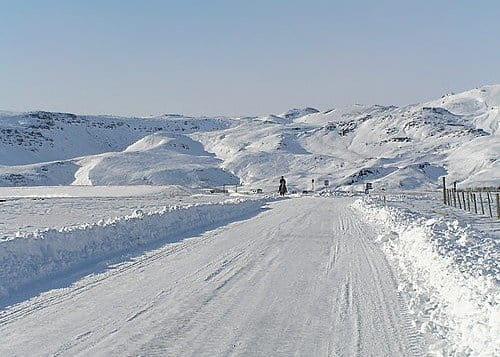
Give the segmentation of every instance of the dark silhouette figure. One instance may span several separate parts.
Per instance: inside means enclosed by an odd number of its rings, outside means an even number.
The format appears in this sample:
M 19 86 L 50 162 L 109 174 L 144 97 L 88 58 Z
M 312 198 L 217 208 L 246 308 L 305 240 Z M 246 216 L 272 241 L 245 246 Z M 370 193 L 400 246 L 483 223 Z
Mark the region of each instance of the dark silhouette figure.
M 287 191 L 286 185 L 286 181 L 283 176 L 282 176 L 280 180 L 279 191 L 280 196 L 284 196 Z

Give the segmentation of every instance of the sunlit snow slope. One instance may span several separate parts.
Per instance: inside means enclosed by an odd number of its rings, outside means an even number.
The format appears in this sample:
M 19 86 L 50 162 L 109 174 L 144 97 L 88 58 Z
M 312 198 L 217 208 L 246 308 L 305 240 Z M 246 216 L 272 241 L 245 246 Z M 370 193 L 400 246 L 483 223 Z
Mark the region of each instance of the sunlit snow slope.
M 371 181 L 379 188 L 398 189 L 424 189 L 437 187 L 440 176 L 446 175 L 466 186 L 487 186 L 498 185 L 500 169 L 497 159 L 499 151 L 500 85 L 490 85 L 457 94 L 450 94 L 431 102 L 403 107 L 355 105 L 321 112 L 313 108 L 293 109 L 278 115 L 236 118 L 218 117 L 188 117 L 172 114 L 151 118 L 125 118 L 106 116 L 81 116 L 72 114 L 41 112 L 17 113 L 0 112 L 0 185 L 11 186 L 73 184 L 98 185 L 135 184 L 179 184 L 192 187 L 205 187 L 239 183 L 273 189 L 278 176 L 285 175 L 292 189 L 307 189 L 313 177 L 320 187 L 327 178 L 334 186 L 349 187 Z

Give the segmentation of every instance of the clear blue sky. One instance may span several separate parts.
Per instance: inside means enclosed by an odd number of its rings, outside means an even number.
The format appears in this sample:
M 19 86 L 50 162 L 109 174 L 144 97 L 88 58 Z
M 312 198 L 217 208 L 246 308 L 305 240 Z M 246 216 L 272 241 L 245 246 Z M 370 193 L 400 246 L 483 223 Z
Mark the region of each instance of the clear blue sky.
M 485 84 L 500 83 L 500 0 L 370 1 L 219 0 L 140 1 L 114 0 L 50 1 L 0 0 L 0 109 L 20 111 L 37 109 L 83 113 L 133 114 L 140 115 L 167 113 L 244 115 L 282 112 L 291 107 L 308 105 L 321 109 L 353 103 L 407 104 L 432 99 L 450 91 L 461 91 Z

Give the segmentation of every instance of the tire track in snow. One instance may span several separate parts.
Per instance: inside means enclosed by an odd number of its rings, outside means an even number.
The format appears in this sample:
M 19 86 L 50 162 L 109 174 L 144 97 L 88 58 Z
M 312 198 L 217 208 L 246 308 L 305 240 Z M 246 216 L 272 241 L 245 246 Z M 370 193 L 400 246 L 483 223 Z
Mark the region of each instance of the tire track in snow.
M 177 244 L 160 248 L 94 277 L 82 280 L 64 291 L 49 292 L 25 304 L 24 314 L 8 319 L 0 329 L 7 342 L 0 347 L 0 351 L 26 351 L 34 344 L 42 347 L 40 354 L 83 355 L 158 355 L 209 356 L 232 355 L 316 356 L 419 355 L 418 335 L 412 330 L 393 276 L 383 254 L 373 242 L 374 234 L 348 207 L 350 199 L 340 198 L 327 199 L 306 198 L 272 203 L 270 210 L 255 217 Z M 29 325 L 30 339 L 19 338 Z M 35 327 L 50 319 L 46 331 Z M 79 323 L 68 329 L 66 322 L 73 319 Z M 42 343 L 48 333 L 52 343 Z

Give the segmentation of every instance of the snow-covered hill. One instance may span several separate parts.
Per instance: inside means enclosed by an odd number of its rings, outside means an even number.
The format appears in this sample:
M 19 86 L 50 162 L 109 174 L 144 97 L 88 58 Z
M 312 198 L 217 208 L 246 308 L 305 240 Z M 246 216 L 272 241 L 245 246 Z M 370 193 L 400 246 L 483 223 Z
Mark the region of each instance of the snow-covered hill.
M 261 117 L 228 118 L 188 117 L 172 114 L 151 118 L 125 118 L 106 116 L 81 116 L 72 114 L 43 112 L 13 113 L 0 112 L 0 184 L 6 186 L 74 184 L 101 185 L 130 184 L 178 184 L 194 187 L 202 187 L 238 183 L 273 189 L 279 176 L 286 176 L 292 189 L 308 189 L 313 178 L 320 187 L 326 179 L 335 186 L 348 187 L 374 181 L 376 188 L 399 189 L 424 189 L 437 187 L 440 176 L 445 175 L 467 186 L 484 186 L 499 185 L 500 169 L 497 158 L 500 151 L 498 125 L 500 118 L 500 85 L 491 85 L 458 94 L 451 94 L 434 101 L 404 107 L 355 105 L 321 112 L 313 108 L 293 109 L 279 115 L 272 114 Z

